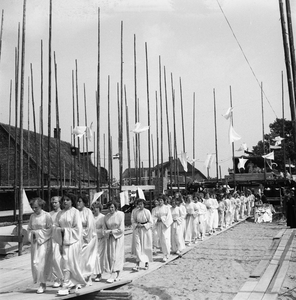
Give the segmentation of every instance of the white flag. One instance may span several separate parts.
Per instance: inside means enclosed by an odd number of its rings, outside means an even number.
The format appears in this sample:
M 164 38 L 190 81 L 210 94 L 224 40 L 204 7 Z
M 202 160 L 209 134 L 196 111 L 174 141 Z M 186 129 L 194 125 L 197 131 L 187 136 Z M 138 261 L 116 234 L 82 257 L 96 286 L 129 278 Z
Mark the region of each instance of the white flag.
M 149 126 L 141 126 L 141 125 L 138 121 L 135 125 L 135 127 L 132 131 L 132 132 L 137 133 L 141 133 L 148 130 L 149 128 Z
M 248 160 L 249 159 L 239 158 L 238 169 L 242 169 L 241 168 L 245 169 L 245 164 Z
M 235 131 L 231 123 L 230 122 L 229 131 L 229 143 L 231 144 L 233 142 L 237 141 L 241 139 L 241 136 L 235 132 Z
M 146 200 L 145 197 L 143 190 L 138 187 L 137 192 L 138 190 L 138 193 L 139 199 L 143 199 Z
M 205 161 L 205 167 L 210 169 L 210 168 L 212 164 L 214 159 L 214 154 L 216 153 L 210 153 L 206 155 L 208 156 L 207 157 Z
M 24 189 L 22 189 L 23 201 L 23 213 L 32 213 L 33 211 L 30 205 Z
M 227 120 L 231 117 L 233 109 L 232 107 L 229 107 L 227 111 L 223 116 L 226 120 Z
M 181 152 L 181 156 L 180 161 L 182 165 L 185 172 L 188 172 L 187 163 L 187 156 L 186 152 Z
M 100 192 L 96 193 L 95 193 L 93 197 L 93 199 L 91 203 L 91 205 L 95 203 L 93 202 L 96 202 L 103 193 L 103 191 Z
M 262 156 L 263 158 L 267 159 L 274 160 L 274 152 L 274 151 L 267 154 Z
M 124 205 L 129 205 L 129 195 L 128 191 L 124 191 L 120 193 L 120 202 L 122 208 Z

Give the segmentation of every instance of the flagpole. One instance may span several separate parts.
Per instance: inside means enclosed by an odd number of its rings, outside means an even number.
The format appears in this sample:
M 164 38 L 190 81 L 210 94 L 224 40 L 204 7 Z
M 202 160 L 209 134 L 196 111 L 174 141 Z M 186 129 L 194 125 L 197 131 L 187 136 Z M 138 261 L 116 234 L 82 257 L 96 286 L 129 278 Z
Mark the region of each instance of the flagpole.
M 284 167 L 284 177 L 286 180 L 286 160 L 285 143 L 285 121 L 284 116 L 285 118 L 284 109 L 284 87 L 283 70 L 281 73 L 282 92 L 282 135 L 284 139 L 282 140 L 283 144 L 282 147 L 283 151 Z
M 30 77 L 28 77 L 28 115 L 27 113 L 28 118 L 28 122 L 27 141 L 27 150 L 28 154 L 27 167 L 27 186 L 30 186 L 30 155 L 31 157 L 30 148 Z
M 100 66 L 100 59 L 101 55 L 100 42 L 101 38 L 100 31 L 100 8 L 98 8 L 98 54 L 97 75 L 97 85 L 96 102 L 96 106 L 97 126 L 97 165 L 96 163 L 97 169 L 97 193 L 100 189 L 101 183 L 101 171 L 100 152 L 100 102 L 101 104 L 100 97 L 100 71 L 101 73 Z
M 161 158 L 161 179 L 162 183 L 161 185 L 163 188 L 163 111 L 162 94 L 162 83 L 161 64 L 161 58 L 159 55 L 159 93 L 160 111 L 160 136 L 161 134 L 160 140 Z
M 41 94 L 40 96 L 41 102 L 40 119 L 41 127 L 40 125 L 41 137 L 40 147 L 41 165 L 41 171 L 40 175 L 41 179 L 41 191 L 42 199 L 44 199 L 44 153 L 44 140 L 43 121 L 43 77 L 43 42 L 41 39 L 41 69 L 40 78 L 41 76 L 40 83 Z
M 159 167 L 159 133 L 159 125 L 158 108 L 158 104 L 157 91 L 155 91 L 156 107 L 156 149 L 157 171 L 157 177 L 159 181 L 160 176 Z M 154 167 L 154 158 L 152 163 L 153 165 Z
M 73 122 L 73 130 L 74 130 L 76 122 L 75 119 L 75 87 L 74 80 L 75 82 L 74 75 L 74 70 L 72 70 L 72 104 Z M 73 155 L 74 164 L 73 181 L 76 187 L 77 180 L 76 171 L 76 138 L 73 134 L 73 146 L 75 151 L 75 155 Z
M 194 181 L 195 169 L 194 171 L 195 167 L 195 91 L 193 94 L 193 162 L 192 167 L 193 165 L 192 170 L 192 181 Z
M 129 121 L 128 106 L 127 101 L 126 86 L 124 86 L 125 101 L 126 117 L 126 130 L 127 142 L 127 146 L 128 164 L 129 182 L 130 186 L 132 184 L 131 181 L 131 167 L 130 160 L 131 162 L 130 149 L 130 144 L 129 127 Z
M 180 92 L 181 108 L 182 125 L 183 144 L 183 152 L 186 153 L 185 141 L 184 122 L 184 118 L 183 103 L 182 86 L 181 77 L 179 78 L 180 84 Z M 185 187 L 186 189 L 187 181 L 187 171 L 183 170 L 185 171 Z M 186 168 L 187 166 L 187 160 L 185 156 L 186 162 L 185 162 L 186 164 Z
M 109 190 L 109 198 L 110 200 L 112 195 L 111 192 L 111 187 L 112 179 L 111 177 L 112 161 L 111 144 L 111 139 L 110 114 L 110 76 L 108 75 L 108 94 L 107 98 L 108 106 L 108 162 L 109 180 L 109 184 L 108 182 Z
M 262 116 L 262 139 L 263 151 L 264 156 L 265 154 L 265 150 L 264 133 L 264 112 L 263 95 L 263 84 L 261 81 L 261 100 Z M 264 181 L 266 184 L 266 160 L 264 157 Z
M 89 136 L 87 134 L 86 139 L 86 147 L 87 157 L 86 155 L 87 163 L 87 167 L 88 183 L 88 188 L 90 185 L 90 177 L 89 160 L 89 152 L 88 154 L 89 148 L 89 143 L 88 145 L 89 140 Z M 87 117 L 87 104 L 86 91 L 86 87 L 84 82 L 84 101 L 85 117 L 85 126 L 88 126 Z M 89 130 L 91 130 L 90 128 Z
M 138 112 L 137 114 L 138 109 L 137 106 L 138 102 L 137 93 L 137 75 L 136 56 L 136 36 L 134 33 L 134 90 L 135 88 L 134 92 L 135 114 L 135 125 L 138 121 L 138 117 L 137 119 Z M 134 157 L 135 163 L 135 176 L 136 186 L 138 183 L 138 136 L 139 135 L 135 134 L 135 159 Z
M 236 186 L 236 168 L 235 164 L 234 149 L 234 140 L 232 143 L 232 152 L 233 168 L 233 179 L 234 189 Z M 232 110 L 232 90 L 231 86 L 229 87 L 230 91 L 230 106 Z M 231 122 L 232 126 L 234 125 L 233 118 L 233 112 L 231 112 Z
M 10 80 L 10 87 L 9 104 L 9 137 L 8 144 L 7 161 L 7 185 L 9 185 L 10 177 L 10 157 L 11 139 L 11 115 L 12 97 L 12 80 Z
M 218 181 L 218 153 L 217 132 L 217 128 L 216 111 L 216 100 L 215 89 L 213 89 L 214 106 L 214 119 L 215 135 L 215 143 L 216 159 L 216 169 L 217 183 Z
M 79 102 L 78 85 L 78 68 L 77 59 L 75 59 L 75 71 L 76 77 L 75 75 L 76 91 L 76 108 L 77 122 L 77 126 L 79 126 Z M 80 139 L 78 138 L 78 175 L 78 180 L 79 194 L 81 194 L 81 165 L 80 148 Z

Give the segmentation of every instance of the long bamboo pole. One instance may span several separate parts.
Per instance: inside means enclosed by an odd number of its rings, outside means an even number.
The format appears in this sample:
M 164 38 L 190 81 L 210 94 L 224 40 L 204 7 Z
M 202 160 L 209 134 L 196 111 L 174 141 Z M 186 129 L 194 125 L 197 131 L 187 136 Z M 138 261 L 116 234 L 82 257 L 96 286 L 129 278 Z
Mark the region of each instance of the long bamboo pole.
M 25 42 L 26 20 L 26 0 L 24 0 L 23 5 L 23 16 L 22 37 L 22 41 L 21 64 L 21 80 L 20 103 L 20 155 L 19 162 L 20 160 L 19 173 L 19 192 L 20 190 L 19 199 L 19 209 L 18 230 L 18 237 L 20 238 L 22 233 L 23 213 L 23 195 L 22 191 L 23 189 L 23 145 L 23 117 L 24 95 L 24 83 L 25 61 Z M 21 238 L 18 244 L 18 256 L 22 255 L 22 250 L 23 242 Z
M 35 106 L 34 87 L 34 83 L 33 70 L 33 66 L 34 65 L 30 64 L 31 78 L 31 91 L 32 107 L 33 119 L 34 137 L 34 142 L 37 147 L 37 136 L 36 119 Z M 41 185 L 40 184 L 40 172 L 39 159 L 39 155 L 38 148 L 36 148 L 36 156 L 37 174 L 37 186 Z M 41 191 L 38 189 L 39 192 L 38 193 Z
M 121 21 L 121 53 L 120 72 L 120 120 L 121 124 L 120 125 L 120 135 L 119 162 L 120 166 L 119 167 L 119 173 L 120 181 L 119 183 L 120 187 L 119 191 L 120 193 L 122 189 L 123 179 L 123 132 L 123 21 Z
M 77 125 L 78 127 L 80 123 L 79 120 L 79 100 L 78 83 L 78 67 L 77 58 L 75 61 L 75 72 L 76 94 L 76 113 L 77 121 Z M 80 146 L 80 140 L 79 137 L 77 142 L 78 144 L 78 180 L 79 194 L 81 194 L 81 163 Z
M 137 56 L 136 49 L 136 36 L 134 33 L 134 90 L 135 116 L 135 125 L 138 121 L 138 117 L 137 119 L 138 113 L 137 114 L 138 109 L 137 106 L 138 102 L 137 91 L 137 65 L 136 60 Z M 136 133 L 135 138 L 135 159 L 134 157 L 135 163 L 135 175 L 136 185 L 138 185 L 138 136 Z
M 40 125 L 41 137 L 40 148 L 41 166 L 41 191 L 42 199 L 44 199 L 44 140 L 43 135 L 44 137 L 43 124 L 43 89 L 44 91 L 43 82 L 43 42 L 41 39 L 41 72 L 40 76 L 41 76 L 40 84 L 41 96 L 40 94 L 41 104 L 40 115 L 40 119 L 41 127 Z
M 1 25 L 0 34 L 0 61 L 1 61 L 2 45 L 3 28 L 4 20 L 4 9 L 2 9 Z
M 47 140 L 48 146 L 47 158 L 48 160 L 48 185 L 47 183 L 48 191 L 48 197 L 47 201 L 48 207 L 50 207 L 51 189 L 51 159 L 50 155 L 51 145 L 50 141 L 51 139 L 51 92 L 52 62 L 51 53 L 52 55 L 52 0 L 50 0 L 49 17 L 49 41 L 48 62 L 48 142 Z
M 159 56 L 159 93 L 160 111 L 160 149 L 161 149 L 160 153 L 161 159 L 160 158 L 161 164 L 161 177 L 162 182 L 161 186 L 163 186 L 163 177 L 164 173 L 163 168 L 163 111 L 162 92 L 162 83 L 161 64 L 161 56 Z
M 87 161 L 87 172 L 88 184 L 88 188 L 90 185 L 90 174 L 89 157 L 89 152 L 88 154 L 89 148 L 89 136 L 87 136 L 86 139 L 86 149 L 87 155 L 85 156 Z M 86 86 L 84 82 L 84 101 L 85 117 L 85 126 L 88 126 L 87 113 L 87 103 L 86 90 Z
M 160 169 L 159 162 L 160 164 L 159 157 L 159 124 L 158 107 L 158 102 L 157 91 L 155 91 L 156 109 L 156 153 L 157 173 L 157 177 L 159 181 L 160 175 Z M 153 167 L 154 165 L 154 159 L 153 161 Z
M 284 138 L 282 142 L 283 154 L 284 165 L 283 167 L 284 173 L 284 177 L 286 180 L 286 156 L 285 133 L 285 118 L 284 101 L 284 84 L 283 71 L 281 72 L 281 76 L 282 94 L 282 137 Z
M 30 144 L 31 144 L 30 139 L 30 77 L 28 77 L 28 108 L 27 106 L 28 111 L 27 115 L 28 119 L 27 134 L 27 151 L 28 155 L 27 164 L 27 186 L 29 186 L 31 185 L 30 178 L 30 159 L 31 155 Z
M 100 42 L 101 38 L 100 21 L 100 8 L 98 8 L 98 53 L 97 74 L 97 95 L 96 105 L 97 123 L 97 191 L 99 191 L 101 186 L 101 171 L 100 152 L 100 102 L 100 64 L 101 53 Z
M 234 149 L 234 142 L 232 142 L 232 152 L 233 168 L 233 179 L 234 189 L 236 186 L 236 168 L 235 164 Z M 232 96 L 232 90 L 230 85 L 230 105 L 231 109 L 233 107 Z M 234 125 L 233 115 L 233 111 L 231 114 L 231 118 L 232 126 Z
M 195 91 L 193 94 L 193 156 L 192 173 L 192 181 L 194 181 L 195 171 Z
M 126 128 L 127 144 L 127 148 L 128 162 L 128 166 L 129 182 L 130 186 L 132 184 L 131 179 L 131 167 L 130 160 L 131 162 L 130 147 L 130 143 L 129 126 L 129 121 L 128 106 L 127 99 L 126 86 L 124 86 L 125 101 L 126 119 Z
M 7 161 L 7 184 L 9 187 L 10 179 L 10 159 L 11 141 L 11 115 L 12 97 L 12 80 L 10 80 L 10 88 L 9 105 L 9 137 L 8 144 Z
M 111 143 L 111 132 L 110 117 L 111 119 L 110 112 L 110 77 L 108 74 L 108 94 L 107 98 L 108 104 L 108 165 L 109 177 L 108 181 L 109 195 L 109 199 L 111 199 L 112 195 L 111 185 L 112 183 L 111 173 L 112 167 L 112 162 Z
M 76 122 L 75 105 L 75 85 L 74 70 L 72 70 L 72 118 L 73 130 L 74 130 Z M 73 174 L 73 182 L 76 187 L 77 181 L 76 163 L 76 139 L 74 135 L 73 137 L 73 146 L 75 150 L 75 154 L 71 157 L 73 157 L 73 169 L 74 167 Z M 71 136 L 72 138 L 72 133 Z
M 15 222 L 17 218 L 16 213 L 18 197 L 18 189 L 17 191 L 18 179 L 17 173 L 18 167 L 18 157 L 17 153 L 18 145 L 17 133 L 18 123 L 18 100 L 19 80 L 19 66 L 20 58 L 19 60 L 20 50 L 20 23 L 18 23 L 18 41 L 17 46 L 15 50 L 15 128 L 14 132 L 15 136 L 15 142 L 14 163 L 14 218 Z
M 54 53 L 54 57 L 55 75 L 55 81 L 56 101 L 56 121 L 57 141 L 57 147 L 58 167 L 58 171 L 57 176 L 59 179 L 57 183 L 60 188 L 60 194 L 62 197 L 63 193 L 63 188 L 62 171 L 61 152 L 61 134 L 59 116 L 59 109 L 58 90 L 58 71 L 57 67 L 55 51 Z
M 186 153 L 185 140 L 185 133 L 184 118 L 183 101 L 182 84 L 181 77 L 179 78 L 180 88 L 180 93 L 181 109 L 182 126 L 183 145 L 183 152 Z M 186 189 L 187 177 L 187 173 L 184 169 L 185 173 L 185 187 Z M 187 162 L 186 160 L 186 164 L 187 166 Z
M 265 144 L 264 131 L 265 133 L 264 126 L 264 110 L 263 93 L 263 84 L 261 81 L 261 106 L 262 122 L 262 140 L 263 150 L 263 154 L 266 154 L 265 148 Z M 266 184 L 266 160 L 264 157 L 264 181 Z
M 170 130 L 169 121 L 168 104 L 167 90 L 166 73 L 166 69 L 164 65 L 164 83 L 165 93 L 166 111 L 167 129 L 168 143 L 169 155 L 169 159 L 170 177 L 170 189 L 172 193 L 172 168 L 172 155 L 170 139 Z
M 217 121 L 216 104 L 216 96 L 215 89 L 213 89 L 214 106 L 214 119 L 215 135 L 215 144 L 216 160 L 216 169 L 217 183 L 218 181 L 218 175 L 219 177 L 218 172 L 219 172 L 218 169 L 219 169 L 218 166 L 218 147 L 217 130 Z

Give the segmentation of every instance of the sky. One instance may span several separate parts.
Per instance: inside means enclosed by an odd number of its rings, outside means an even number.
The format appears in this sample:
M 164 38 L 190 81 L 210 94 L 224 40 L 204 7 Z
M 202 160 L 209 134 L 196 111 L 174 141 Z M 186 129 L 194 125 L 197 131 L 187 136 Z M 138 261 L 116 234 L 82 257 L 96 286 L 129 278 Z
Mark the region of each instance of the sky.
M 183 149 L 182 121 L 180 93 L 180 78 L 182 83 L 182 94 L 184 113 L 185 149 L 188 157 L 197 159 L 195 165 L 202 173 L 207 174 L 204 164 L 208 153 L 215 153 L 214 96 L 216 103 L 216 110 L 218 161 L 223 176 L 228 174 L 228 168 L 232 168 L 232 148 L 228 141 L 229 122 L 222 116 L 230 106 L 230 89 L 232 98 L 234 130 L 242 137 L 234 146 L 236 150 L 245 142 L 251 150 L 262 137 L 262 122 L 261 83 L 264 91 L 263 104 L 264 133 L 269 133 L 269 124 L 282 116 L 282 71 L 284 75 L 284 108 L 285 118 L 290 119 L 290 115 L 278 0 L 113 0 L 53 0 L 52 49 L 55 53 L 57 65 L 57 86 L 59 103 L 61 135 L 62 140 L 71 142 L 72 111 L 72 74 L 77 59 L 78 79 L 79 119 L 80 126 L 85 124 L 84 95 L 84 84 L 86 94 L 88 126 L 91 122 L 96 130 L 96 97 L 98 46 L 98 8 L 100 8 L 100 85 L 101 119 L 100 125 L 101 141 L 101 166 L 108 166 L 104 153 L 104 133 L 107 141 L 107 114 L 108 76 L 110 76 L 111 128 L 114 155 L 118 150 L 117 83 L 120 83 L 121 21 L 123 25 L 123 81 L 126 86 L 130 130 L 135 126 L 134 107 L 134 35 L 136 39 L 137 65 L 137 91 L 140 108 L 140 122 L 144 125 L 148 124 L 146 63 L 145 44 L 147 45 L 151 135 L 153 140 L 154 165 L 157 161 L 156 140 L 156 93 L 158 101 L 158 116 L 160 115 L 159 102 L 159 57 L 166 70 L 170 128 L 173 137 L 172 91 L 171 75 L 175 91 L 177 146 L 179 155 Z M 41 93 L 41 39 L 43 43 L 44 87 L 44 127 L 47 128 L 48 78 L 49 1 L 27 0 L 26 15 L 26 40 L 25 53 L 24 128 L 33 130 L 32 104 L 28 105 L 28 80 L 32 63 L 36 115 L 38 119 Z M 22 21 L 22 0 L 0 0 L 0 10 L 4 10 L 4 23 L 0 69 L 0 122 L 9 124 L 10 82 L 14 82 L 14 61 L 18 23 Z M 164 80 L 162 76 L 163 122 L 164 143 L 163 147 L 164 161 L 168 160 L 168 144 L 165 109 Z M 144 131 L 141 135 L 141 155 L 144 167 L 148 167 L 148 133 Z M 55 92 L 54 69 L 52 69 L 52 128 L 55 127 Z M 126 131 L 124 127 L 123 169 L 127 167 L 127 146 Z M 12 90 L 11 123 L 14 124 L 15 96 Z M 291 1 L 293 26 L 296 20 L 296 1 Z M 215 161 L 210 169 L 210 177 L 216 177 Z M 113 160 L 115 175 L 118 170 L 118 160 Z M 195 115 L 193 115 L 193 93 L 195 93 Z M 130 140 L 132 149 L 134 135 L 130 131 Z M 195 135 L 193 138 L 193 118 L 195 118 Z M 244 152 L 238 151 L 234 156 L 240 156 Z M 133 154 L 130 166 L 134 167 Z M 195 141 L 195 153 L 193 153 L 193 141 Z M 91 142 L 90 150 L 94 149 Z

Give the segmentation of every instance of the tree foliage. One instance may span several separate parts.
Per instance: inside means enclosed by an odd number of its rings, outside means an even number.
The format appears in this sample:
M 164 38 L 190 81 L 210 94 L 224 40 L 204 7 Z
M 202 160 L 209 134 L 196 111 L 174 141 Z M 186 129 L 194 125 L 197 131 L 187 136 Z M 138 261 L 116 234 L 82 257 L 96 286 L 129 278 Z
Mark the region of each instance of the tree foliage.
M 296 155 L 293 138 L 293 132 L 292 121 L 277 118 L 274 122 L 269 125 L 270 133 L 264 135 L 264 146 L 262 140 L 258 142 L 256 146 L 253 147 L 253 153 L 256 155 L 263 155 L 274 151 L 274 160 L 277 165 L 277 169 L 280 171 L 284 171 L 284 155 L 285 157 L 285 161 L 287 165 L 290 160 L 292 164 L 295 165 Z M 270 149 L 270 145 L 275 145 L 274 139 L 279 136 L 285 139 L 281 143 L 281 149 Z

